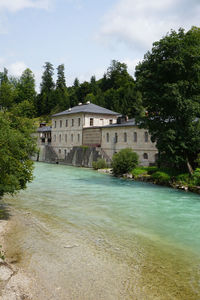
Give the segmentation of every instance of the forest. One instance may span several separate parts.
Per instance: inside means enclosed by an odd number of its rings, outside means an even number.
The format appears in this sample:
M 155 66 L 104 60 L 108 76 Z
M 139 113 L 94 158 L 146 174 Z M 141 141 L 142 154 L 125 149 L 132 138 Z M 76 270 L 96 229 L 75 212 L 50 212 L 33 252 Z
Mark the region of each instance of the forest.
M 88 101 L 112 110 L 130 116 L 141 115 L 143 111 L 142 100 L 140 92 L 136 90 L 136 86 L 135 81 L 132 76 L 128 73 L 126 64 L 113 60 L 104 75 L 100 80 L 96 80 L 95 76 L 92 76 L 89 82 L 85 81 L 81 84 L 76 77 L 72 86 L 67 86 L 65 76 L 65 68 L 63 64 L 59 65 L 56 69 L 57 79 L 55 83 L 53 79 L 55 70 L 53 66 L 50 62 L 46 62 L 43 67 L 43 73 L 40 85 L 40 92 L 36 94 L 34 75 L 30 69 L 26 69 L 19 79 L 8 75 L 7 69 L 0 73 L 0 106 L 5 109 L 15 109 L 16 105 L 21 114 L 29 118 L 44 116 L 48 116 L 54 113 L 65 110 L 76 105 L 80 102 L 85 103 Z

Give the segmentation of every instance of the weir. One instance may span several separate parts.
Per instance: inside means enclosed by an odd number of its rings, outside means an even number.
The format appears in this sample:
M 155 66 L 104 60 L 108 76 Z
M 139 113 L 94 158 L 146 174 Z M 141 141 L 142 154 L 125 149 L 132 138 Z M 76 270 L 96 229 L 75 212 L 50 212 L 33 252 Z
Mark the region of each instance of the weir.
M 93 161 L 97 161 L 99 159 L 103 159 L 107 162 L 108 166 L 111 162 L 111 161 L 107 154 L 101 148 L 97 147 L 91 147 L 87 146 L 73 147 L 70 151 L 66 156 L 65 159 L 58 159 L 58 157 L 56 153 L 51 145 L 40 145 L 39 148 L 39 152 L 34 158 L 33 156 L 33 160 L 42 162 L 59 163 L 74 166 L 83 167 L 87 167 L 91 168 L 92 167 L 92 163 Z

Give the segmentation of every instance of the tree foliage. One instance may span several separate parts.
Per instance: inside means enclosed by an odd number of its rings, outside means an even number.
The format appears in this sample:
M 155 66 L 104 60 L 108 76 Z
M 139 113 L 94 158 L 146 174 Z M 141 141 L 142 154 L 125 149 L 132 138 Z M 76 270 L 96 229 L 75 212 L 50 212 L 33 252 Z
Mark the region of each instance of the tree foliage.
M 11 113 L 5 112 L 7 113 L 0 112 L 0 195 L 3 195 L 5 193 L 9 193 L 13 194 L 16 190 L 17 191 L 26 187 L 26 183 L 32 180 L 33 163 L 30 159 L 30 156 L 34 153 L 35 149 L 35 144 L 34 139 L 30 136 L 33 131 L 33 125 L 31 121 L 25 118 L 18 117 Z
M 149 129 L 152 136 L 152 140 L 156 142 L 162 161 L 166 161 L 179 169 L 187 165 L 191 170 L 190 166 L 193 165 L 200 148 L 200 123 L 199 119 L 200 115 L 200 28 L 193 27 L 193 28 L 186 33 L 182 28 L 178 32 L 172 31 L 159 41 L 154 43 L 151 52 L 147 52 L 143 60 L 136 68 L 136 74 L 137 86 L 142 95 L 144 105 L 149 113 L 143 120 L 143 126 Z
M 112 162 L 113 174 L 117 176 L 127 173 L 131 172 L 138 164 L 138 158 L 139 160 L 137 153 L 133 152 L 133 150 L 129 148 L 125 148 L 127 149 L 123 149 L 113 155 Z

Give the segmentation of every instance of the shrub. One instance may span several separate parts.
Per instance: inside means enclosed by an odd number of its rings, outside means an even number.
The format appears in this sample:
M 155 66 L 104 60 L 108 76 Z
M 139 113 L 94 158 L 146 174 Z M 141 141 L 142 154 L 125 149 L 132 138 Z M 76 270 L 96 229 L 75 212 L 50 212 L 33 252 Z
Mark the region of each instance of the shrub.
M 180 175 L 176 176 L 176 181 L 179 183 L 185 184 L 189 183 L 190 177 L 188 173 L 184 173 L 182 174 L 178 174 Z
M 103 159 L 98 159 L 97 161 L 93 161 L 92 163 L 93 169 L 97 170 L 98 169 L 103 169 L 108 167 L 108 166 L 105 160 Z
M 135 179 L 136 178 L 139 177 L 141 175 L 147 175 L 147 171 L 146 168 L 138 167 L 136 168 L 134 168 L 131 172 L 131 173 Z
M 196 169 L 192 175 L 191 182 L 192 184 L 196 185 L 200 185 L 200 168 L 196 168 Z
M 168 184 L 170 180 L 170 176 L 166 173 L 164 172 L 158 171 L 152 174 L 152 178 L 154 179 L 156 183 L 163 184 Z
M 122 175 L 126 173 L 128 173 L 138 165 L 138 156 L 132 149 L 128 148 L 120 150 L 118 153 L 117 153 L 113 155 L 112 163 L 113 173 L 115 175 Z
M 148 174 L 151 175 L 156 172 L 158 171 L 158 167 L 154 166 L 150 166 L 152 167 L 147 167 L 145 168 Z

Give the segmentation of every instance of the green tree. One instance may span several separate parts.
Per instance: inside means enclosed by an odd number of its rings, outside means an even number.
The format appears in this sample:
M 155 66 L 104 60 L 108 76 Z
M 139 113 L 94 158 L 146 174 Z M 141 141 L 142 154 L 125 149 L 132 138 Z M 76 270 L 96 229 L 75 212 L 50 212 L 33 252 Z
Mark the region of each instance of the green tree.
M 8 71 L 5 67 L 3 72 L 0 72 L 0 84 L 2 84 L 4 82 L 8 82 L 9 81 L 8 78 Z
M 58 66 L 57 69 L 57 74 L 56 89 L 63 90 L 63 92 L 66 88 L 66 83 L 64 71 L 64 64 L 62 64 Z
M 0 108 L 4 110 L 10 109 L 14 104 L 15 103 L 15 99 L 17 96 L 17 92 L 14 86 L 8 81 L 2 81 L 1 85 L 0 86 Z
M 127 70 L 127 66 L 125 63 L 121 63 L 115 60 L 112 60 L 111 64 L 107 70 L 106 77 L 109 84 L 108 83 L 109 88 L 117 89 L 120 88 L 130 82 L 134 82 L 134 80 Z
M 162 161 L 166 161 L 175 167 L 182 168 L 187 165 L 190 172 L 192 172 L 192 167 L 200 148 L 200 70 L 200 28 L 194 27 L 187 32 L 181 29 L 178 32 L 172 31 L 159 41 L 154 43 L 151 52 L 147 52 L 143 60 L 136 68 L 136 72 L 137 88 L 141 91 L 144 105 L 148 111 L 148 115 L 143 120 L 143 126 L 149 129 L 152 136 L 152 140 L 156 142 Z
M 33 105 L 34 107 L 36 100 L 35 82 L 34 75 L 31 70 L 27 68 L 22 74 L 18 83 L 16 87 L 17 89 L 17 97 L 15 100 L 15 102 L 19 103 L 24 102 L 25 106 L 27 106 L 27 100 L 30 104 L 30 108 L 31 106 L 32 108 L 30 112 L 34 114 L 32 116 L 29 112 L 29 117 L 33 117 L 35 112 Z
M 62 110 L 66 110 L 70 105 L 68 90 L 66 86 L 65 76 L 64 71 L 64 64 L 62 64 L 57 67 L 57 75 L 56 88 L 55 90 L 51 92 L 51 95 L 52 103 L 54 103 L 54 105 L 51 110 L 51 113 L 55 113 L 60 111 Z
M 33 163 L 30 159 L 30 156 L 34 153 L 35 149 L 35 142 L 31 135 L 33 131 L 33 125 L 31 121 L 25 118 L 18 117 L 11 113 L 6 113 L 0 112 L 0 193 L 1 197 L 4 193 L 10 193 L 12 194 L 17 191 L 26 187 L 26 183 L 32 180 Z
M 42 81 L 40 85 L 41 89 L 41 91 L 37 98 L 37 104 L 38 114 L 40 115 L 45 114 L 49 114 L 56 104 L 55 102 L 55 98 L 53 92 L 54 92 L 55 84 L 53 80 L 54 69 L 52 64 L 50 62 L 46 62 L 44 66 L 44 71 L 42 77 Z
M 137 153 L 133 152 L 133 150 L 129 148 L 125 148 L 127 149 L 123 149 L 113 155 L 112 162 L 113 174 L 117 176 L 122 175 L 126 173 L 128 173 L 138 165 L 138 157 Z

